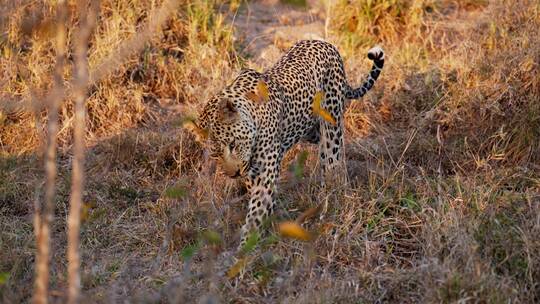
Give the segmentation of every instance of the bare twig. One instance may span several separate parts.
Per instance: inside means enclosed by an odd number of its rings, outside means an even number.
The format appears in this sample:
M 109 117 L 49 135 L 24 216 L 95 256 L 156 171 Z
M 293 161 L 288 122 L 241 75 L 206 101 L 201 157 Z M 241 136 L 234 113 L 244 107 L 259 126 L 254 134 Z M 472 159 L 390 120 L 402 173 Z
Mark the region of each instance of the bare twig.
M 326 3 L 326 12 L 324 29 L 325 31 L 325 39 L 328 39 L 329 37 L 329 31 L 332 6 L 333 6 L 333 0 L 327 0 Z
M 91 6 L 87 13 L 87 4 L 83 1 L 79 1 L 79 10 L 80 26 L 74 46 L 74 56 L 75 60 L 74 75 L 74 85 L 73 93 L 75 101 L 74 112 L 74 135 L 72 179 L 70 203 L 70 209 L 68 219 L 68 247 L 67 251 L 68 263 L 68 303 L 77 303 L 79 299 L 81 286 L 80 279 L 80 255 L 79 250 L 80 218 L 84 178 L 85 122 L 85 107 L 86 93 L 88 82 L 88 60 L 87 56 L 88 46 L 88 41 L 95 24 L 99 5 L 97 1 L 92 1 Z
M 48 136 L 46 144 L 45 159 L 45 171 L 46 175 L 45 190 L 45 201 L 43 206 L 36 202 L 36 210 L 34 221 L 37 247 L 36 260 L 36 274 L 34 298 L 34 303 L 48 303 L 49 271 L 50 241 L 50 223 L 52 220 L 54 211 L 55 183 L 57 173 L 56 160 L 56 145 L 58 130 L 58 111 L 61 100 L 63 96 L 64 87 L 63 80 L 63 70 L 65 62 L 66 48 L 66 28 L 65 24 L 67 16 L 67 9 L 65 1 L 59 0 L 57 6 L 56 43 L 56 61 L 54 77 L 54 85 L 51 93 L 45 101 L 48 108 L 48 121 L 47 126 Z

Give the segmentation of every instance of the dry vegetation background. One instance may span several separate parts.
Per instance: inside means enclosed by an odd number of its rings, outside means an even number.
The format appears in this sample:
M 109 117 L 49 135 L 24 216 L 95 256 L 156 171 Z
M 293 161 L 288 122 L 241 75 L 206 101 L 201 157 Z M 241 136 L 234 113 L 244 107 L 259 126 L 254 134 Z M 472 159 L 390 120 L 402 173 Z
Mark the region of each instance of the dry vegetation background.
M 218 303 L 362 303 L 385 302 L 414 303 L 532 303 L 540 300 L 540 2 L 533 0 L 438 0 L 262 1 L 180 1 L 166 11 L 163 27 L 146 28 L 150 14 L 162 5 L 162 0 L 100 1 L 98 19 L 88 45 L 89 70 L 98 75 L 88 88 L 86 132 L 85 185 L 81 215 L 81 274 L 82 302 Z M 272 226 L 243 257 L 234 253 L 246 201 L 238 184 L 207 167 L 204 153 L 178 122 L 184 115 L 191 115 L 233 78 L 241 66 L 263 69 L 298 38 L 286 31 L 326 37 L 340 48 L 351 84 L 359 84 L 370 65 L 364 57 L 368 48 L 379 42 L 388 54 L 384 72 L 372 91 L 362 101 L 353 103 L 346 113 L 348 185 L 333 189 L 321 189 L 316 181 L 316 147 L 299 145 L 286 158 L 277 198 L 280 206 L 273 223 L 298 218 L 306 210 L 321 205 L 321 214 L 307 220 L 304 227 L 319 236 L 309 243 L 281 238 Z M 34 286 L 36 243 L 33 226 L 34 204 L 45 199 L 44 147 L 50 113 L 43 98 L 55 88 L 54 72 L 57 61 L 55 47 L 56 2 L 2 0 L 0 12 L 0 303 L 30 302 Z M 69 207 L 73 146 L 74 100 L 72 79 L 80 4 L 67 1 L 67 51 L 58 82 L 68 88 L 58 111 L 58 175 L 51 235 L 50 302 L 64 302 L 67 284 L 66 223 Z M 237 271 L 227 272 L 238 258 Z

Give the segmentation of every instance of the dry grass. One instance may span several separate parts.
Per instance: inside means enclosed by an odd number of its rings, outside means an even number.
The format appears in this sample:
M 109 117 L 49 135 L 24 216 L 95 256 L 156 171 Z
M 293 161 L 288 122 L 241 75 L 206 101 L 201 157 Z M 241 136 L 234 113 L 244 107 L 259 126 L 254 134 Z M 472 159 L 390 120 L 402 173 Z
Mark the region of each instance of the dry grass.
M 334 1 L 329 9 L 329 37 L 343 53 L 350 82 L 359 84 L 367 66 L 364 53 L 373 43 L 381 43 L 388 54 L 388 63 L 374 91 L 347 111 L 347 160 L 350 185 L 326 189 L 318 187 L 315 147 L 298 145 L 286 158 L 278 198 L 280 205 L 275 221 L 295 220 L 312 207 L 322 206 L 319 214 L 306 221 L 304 227 L 319 236 L 307 243 L 281 238 L 274 228 L 243 256 L 244 266 L 232 280 L 227 277 L 243 216 L 244 200 L 239 186 L 207 166 L 204 153 L 178 125 L 179 117 L 200 108 L 205 100 L 229 81 L 246 60 L 229 22 L 245 2 L 200 1 L 182 2 L 155 37 L 130 56 L 123 56 L 112 74 L 93 84 L 87 106 L 86 187 L 83 198 L 81 246 L 82 295 L 85 302 L 181 302 L 209 301 L 249 303 L 297 302 L 304 303 L 440 302 L 531 303 L 540 301 L 540 86 L 540 7 L 536 1 L 462 1 L 428 0 Z M 29 107 L 48 93 L 54 82 L 51 76 L 55 63 L 50 20 L 54 15 L 52 7 L 28 0 L 0 9 L 0 249 L 0 302 L 29 302 L 33 283 L 35 246 L 32 226 L 33 200 L 43 199 L 42 148 L 48 115 L 41 105 Z M 56 218 L 52 226 L 51 301 L 64 302 L 67 279 L 65 221 L 68 209 L 73 123 L 72 102 L 63 102 L 60 112 Z M 98 24 L 89 47 L 89 70 L 95 69 L 146 24 L 149 12 L 162 2 L 105 0 L 101 3 Z M 73 26 L 68 26 L 69 50 L 63 79 L 71 79 Z M 78 24 L 78 16 L 70 1 L 69 25 Z M 304 165 L 302 150 L 310 152 Z

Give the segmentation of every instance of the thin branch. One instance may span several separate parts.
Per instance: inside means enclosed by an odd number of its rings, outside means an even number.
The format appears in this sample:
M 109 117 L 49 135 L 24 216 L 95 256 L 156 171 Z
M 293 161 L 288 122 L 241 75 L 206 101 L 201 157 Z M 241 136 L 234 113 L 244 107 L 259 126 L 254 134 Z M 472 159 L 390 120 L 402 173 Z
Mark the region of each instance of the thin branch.
M 92 1 L 87 14 L 87 6 L 85 2 L 79 1 L 79 11 L 80 25 L 74 46 L 74 57 L 75 61 L 74 74 L 74 84 L 73 93 L 75 101 L 74 110 L 74 136 L 72 178 L 70 203 L 70 207 L 67 226 L 68 240 L 67 256 L 68 260 L 68 299 L 67 303 L 73 304 L 79 301 L 81 285 L 80 274 L 80 252 L 79 248 L 80 226 L 80 218 L 84 180 L 85 126 L 85 102 L 87 97 L 88 75 L 88 60 L 87 56 L 89 39 L 96 22 L 99 5 L 98 1 Z
M 55 183 L 57 174 L 56 157 L 56 146 L 58 130 L 58 112 L 60 103 L 63 96 L 64 89 L 63 78 L 63 69 L 65 64 L 66 48 L 66 29 L 67 9 L 65 1 L 59 0 L 57 6 L 56 43 L 56 60 L 54 76 L 54 85 L 51 93 L 45 101 L 48 107 L 47 138 L 45 156 L 45 173 L 46 177 L 45 188 L 45 198 L 44 207 L 36 202 L 36 211 L 34 221 L 37 247 L 36 260 L 36 274 L 34 298 L 35 303 L 43 304 L 48 302 L 49 272 L 50 248 L 50 224 L 53 218 L 55 201 Z
M 331 12 L 333 5 L 333 0 L 327 0 L 325 4 L 326 4 L 326 12 L 324 29 L 325 33 L 325 39 L 329 39 L 329 31 L 331 16 Z

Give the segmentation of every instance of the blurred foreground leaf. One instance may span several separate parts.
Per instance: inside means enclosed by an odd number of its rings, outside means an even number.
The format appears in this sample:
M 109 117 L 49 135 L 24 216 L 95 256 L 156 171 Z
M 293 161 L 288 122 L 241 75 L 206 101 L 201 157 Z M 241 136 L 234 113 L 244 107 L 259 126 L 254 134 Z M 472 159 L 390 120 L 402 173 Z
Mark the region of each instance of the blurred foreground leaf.
M 196 122 L 196 118 L 189 116 L 185 116 L 180 119 L 179 124 L 184 128 L 191 132 L 194 135 L 197 142 L 202 143 L 208 138 L 208 131 L 199 127 Z
M 319 116 L 325 120 L 333 125 L 336 125 L 336 121 L 334 117 L 325 109 L 321 107 L 321 102 L 322 104 L 324 92 L 320 91 L 315 94 L 312 104 L 312 109 L 313 113 Z
M 81 217 L 81 222 L 86 222 L 89 218 L 90 214 L 90 210 L 94 207 L 94 204 L 90 202 L 83 202 L 82 206 L 81 207 L 81 212 L 80 219 Z
M 257 95 L 261 97 L 263 101 L 268 101 L 269 99 L 269 91 L 268 86 L 264 81 L 260 80 L 257 85 Z
M 269 91 L 268 86 L 263 80 L 259 80 L 259 81 L 256 88 L 256 92 L 248 92 L 246 95 L 247 98 L 257 103 L 261 103 L 265 102 L 269 100 Z
M 280 223 L 278 228 L 281 235 L 285 237 L 291 238 L 303 241 L 310 241 L 313 239 L 313 235 L 309 232 L 303 228 L 297 223 L 296 222 L 286 221 L 288 222 L 284 222 Z
M 248 263 L 250 259 L 249 257 L 245 257 L 240 259 L 227 271 L 227 276 L 230 280 L 231 279 L 237 276 L 240 272 L 244 270 Z
M 305 211 L 296 219 L 296 223 L 301 224 L 307 220 L 315 216 L 320 213 L 321 209 L 322 211 L 323 204 L 320 204 L 315 207 L 313 207 L 309 208 Z

